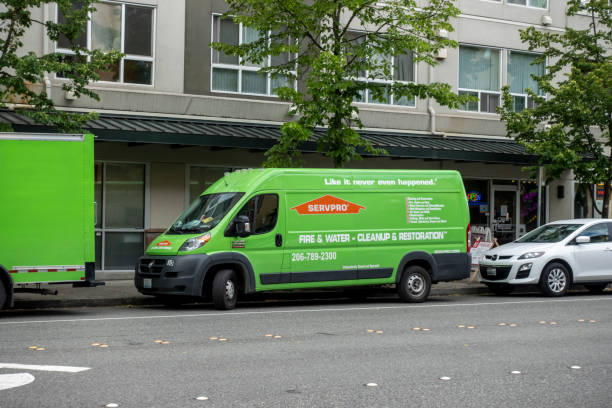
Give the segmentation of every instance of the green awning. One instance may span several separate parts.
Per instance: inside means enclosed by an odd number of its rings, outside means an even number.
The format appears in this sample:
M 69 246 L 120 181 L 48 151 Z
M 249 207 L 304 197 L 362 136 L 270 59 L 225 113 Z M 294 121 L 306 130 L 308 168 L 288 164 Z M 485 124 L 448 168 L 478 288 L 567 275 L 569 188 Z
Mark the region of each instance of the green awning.
M 166 144 L 170 145 L 257 149 L 267 150 L 275 144 L 280 134 L 280 125 L 259 123 L 244 121 L 219 121 L 132 115 L 120 115 L 100 113 L 99 118 L 88 122 L 86 128 L 97 136 L 97 140 L 111 142 L 148 143 Z M 410 158 L 531 165 L 537 163 L 536 156 L 527 154 L 522 146 L 510 139 L 498 139 L 479 137 L 468 137 L 444 136 L 406 132 L 359 131 L 360 135 L 371 142 L 373 146 L 385 149 L 391 158 Z M 36 124 L 30 119 L 9 111 L 0 111 L 0 123 L 11 123 L 16 131 L 33 132 L 49 132 L 50 128 Z M 306 152 L 316 152 L 315 139 L 301 147 Z M 320 137 L 325 129 L 320 129 L 315 132 L 313 139 Z

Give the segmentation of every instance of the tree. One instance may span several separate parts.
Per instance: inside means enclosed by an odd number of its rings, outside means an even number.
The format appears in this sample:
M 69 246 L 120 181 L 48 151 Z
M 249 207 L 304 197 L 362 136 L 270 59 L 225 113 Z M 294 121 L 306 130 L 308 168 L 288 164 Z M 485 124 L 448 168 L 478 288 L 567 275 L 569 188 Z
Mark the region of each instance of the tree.
M 16 111 L 40 123 L 56 127 L 60 131 L 68 132 L 79 131 L 86 121 L 96 117 L 96 113 L 82 114 L 57 110 L 46 91 L 45 80 L 48 73 L 61 73 L 69 80 L 61 86 L 64 91 L 72 92 L 77 98 L 83 95 L 99 100 L 98 95 L 86 86 L 91 82 L 99 79 L 98 72 L 105 70 L 122 55 L 117 50 L 106 53 L 99 50 L 91 50 L 79 45 L 78 38 L 85 30 L 90 13 L 95 11 L 94 4 L 97 0 L 84 0 L 76 2 L 68 0 L 1 0 L 0 8 L 0 108 L 15 107 Z M 44 25 L 49 39 L 53 41 L 63 40 L 68 42 L 74 55 L 67 59 L 65 54 L 55 52 L 42 55 L 24 49 L 23 37 L 33 24 Z M 64 21 L 60 22 L 35 20 L 32 16 L 33 9 L 56 2 Z
M 296 79 L 300 81 L 298 88 L 287 86 L 279 87 L 276 92 L 281 99 L 293 103 L 290 113 L 298 116 L 297 122 L 288 122 L 283 127 L 279 143 L 267 152 L 267 165 L 287 166 L 296 165 L 300 158 L 299 145 L 312 137 L 312 131 L 318 127 L 326 127 L 326 133 L 316 140 L 318 150 L 331 158 L 335 167 L 341 167 L 349 160 L 359 158 L 362 152 L 375 154 L 385 152 L 373 147 L 370 142 L 361 138 L 354 128 L 362 128 L 359 111 L 353 102 L 363 99 L 367 91 L 376 102 L 388 102 L 389 98 L 404 104 L 417 98 L 433 97 L 441 105 L 457 107 L 471 98 L 452 93 L 449 85 L 441 83 L 419 84 L 411 82 L 411 78 L 402 78 L 401 66 L 421 61 L 434 66 L 437 62 L 436 55 L 442 47 L 456 47 L 457 43 L 441 33 L 453 31 L 449 20 L 459 14 L 453 0 L 430 0 L 426 6 L 419 8 L 416 0 L 227 0 L 230 9 L 224 16 L 262 34 L 256 39 L 244 44 L 212 43 L 213 48 L 227 54 L 240 56 L 243 63 L 262 64 L 260 72 L 292 86 Z M 269 55 L 280 61 L 283 55 L 289 56 L 279 63 L 265 64 Z
M 500 110 L 502 120 L 507 122 L 507 135 L 514 138 L 525 147 L 527 151 L 538 156 L 540 165 L 545 167 L 549 178 L 558 177 L 562 172 L 572 169 L 578 182 L 591 184 L 604 183 L 604 199 L 602 211 L 604 217 L 609 217 L 610 184 L 612 180 L 611 130 L 612 126 L 612 45 L 611 5 L 608 0 L 568 0 L 567 15 L 588 14 L 588 24 L 581 29 L 567 28 L 561 33 L 542 31 L 532 27 L 520 31 L 521 39 L 528 44 L 530 50 L 542 52 L 533 62 L 538 64 L 548 63 L 546 72 L 542 75 L 533 77 L 542 92 L 548 94 L 548 98 L 528 89 L 529 96 L 535 101 L 535 107 L 518 112 L 513 111 L 512 97 L 505 86 L 503 93 L 503 106 Z

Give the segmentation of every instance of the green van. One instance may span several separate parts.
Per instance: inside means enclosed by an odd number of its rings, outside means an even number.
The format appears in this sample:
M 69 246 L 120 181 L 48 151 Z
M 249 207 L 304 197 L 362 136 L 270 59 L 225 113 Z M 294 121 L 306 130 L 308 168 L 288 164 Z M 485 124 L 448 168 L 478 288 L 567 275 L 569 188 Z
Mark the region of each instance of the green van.
M 427 298 L 432 283 L 468 278 L 471 265 L 469 251 L 469 216 L 467 200 L 460 174 L 456 171 L 412 170 L 252 169 L 228 173 L 210 187 L 161 235 L 151 243 L 136 265 L 135 284 L 139 292 L 169 301 L 181 296 L 210 298 L 217 309 L 234 309 L 239 295 L 263 291 L 313 288 L 356 287 L 396 284 L 399 295 L 404 301 L 421 302 Z

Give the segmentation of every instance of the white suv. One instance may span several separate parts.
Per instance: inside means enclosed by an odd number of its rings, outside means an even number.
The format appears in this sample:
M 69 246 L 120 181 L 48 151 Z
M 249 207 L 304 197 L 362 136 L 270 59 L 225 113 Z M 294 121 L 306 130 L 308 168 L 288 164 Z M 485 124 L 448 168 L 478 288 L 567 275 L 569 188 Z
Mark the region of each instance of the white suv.
M 602 292 L 612 280 L 612 219 L 573 219 L 553 222 L 540 227 L 515 241 L 498 247 L 486 252 L 480 262 L 480 281 L 486 284 L 493 293 L 500 294 L 509 294 L 515 285 L 538 284 L 543 293 L 550 296 L 562 296 L 566 294 L 571 284 L 582 284 L 590 291 L 596 293 Z

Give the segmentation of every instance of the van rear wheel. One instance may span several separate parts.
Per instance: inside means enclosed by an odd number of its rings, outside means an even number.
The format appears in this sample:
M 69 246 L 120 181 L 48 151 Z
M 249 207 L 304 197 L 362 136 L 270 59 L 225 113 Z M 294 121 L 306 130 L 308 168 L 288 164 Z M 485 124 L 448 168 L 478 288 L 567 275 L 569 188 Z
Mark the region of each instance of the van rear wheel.
M 234 271 L 229 269 L 224 270 L 220 270 L 214 277 L 212 285 L 212 297 L 214 308 L 221 310 L 229 310 L 235 308 L 237 301 L 238 291 L 236 275 Z
M 431 289 L 431 278 L 428 272 L 422 267 L 414 265 L 407 268 L 403 274 L 399 285 L 398 286 L 398 292 L 401 299 L 407 302 L 419 303 L 425 301 L 429 294 Z
M 0 277 L 0 310 L 4 309 L 4 308 L 6 305 L 7 300 L 8 296 L 3 280 Z

